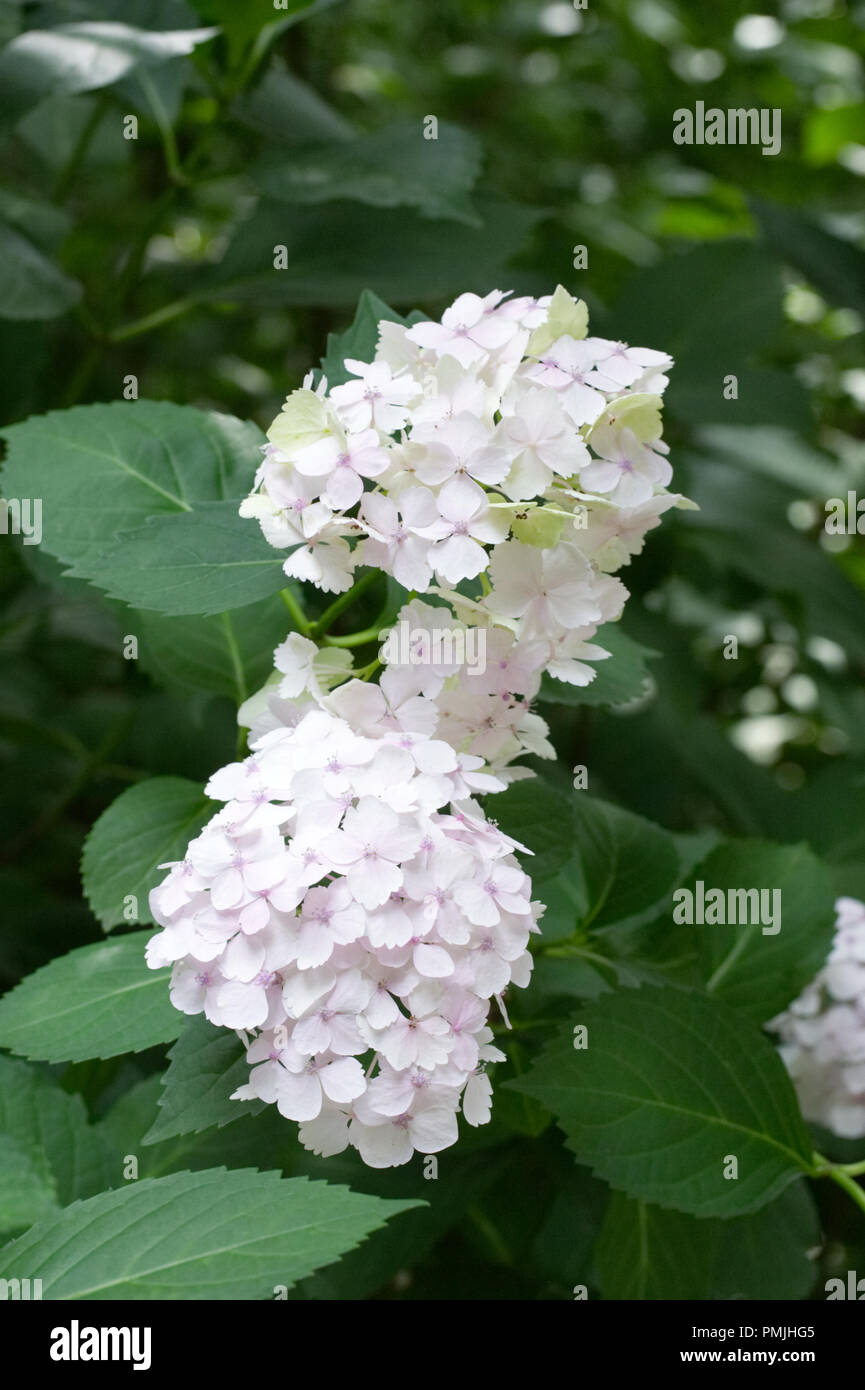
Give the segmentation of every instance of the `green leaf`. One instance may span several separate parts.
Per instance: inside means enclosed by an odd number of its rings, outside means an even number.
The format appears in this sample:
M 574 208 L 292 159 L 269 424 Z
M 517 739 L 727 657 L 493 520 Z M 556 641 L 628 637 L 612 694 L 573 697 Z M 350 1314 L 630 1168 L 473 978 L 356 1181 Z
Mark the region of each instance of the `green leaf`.
M 726 375 L 715 371 L 694 373 L 673 392 L 672 407 L 678 419 L 697 426 L 712 423 L 741 429 L 773 426 L 807 433 L 814 422 L 814 410 L 808 395 L 792 373 L 775 368 L 753 366 L 736 361 L 735 370 L 737 396 L 730 397 L 724 393 Z
M 818 1216 L 806 1185 L 799 1181 L 757 1213 L 728 1220 L 699 1219 L 613 1193 L 594 1252 L 603 1297 L 615 1300 L 715 1300 L 722 1299 L 793 1300 L 806 1299 L 815 1279 L 815 1266 L 809 1254 L 820 1242 Z
M 27 239 L 9 226 L 0 223 L 0 318 L 11 320 L 44 320 L 60 316 L 80 300 L 83 290 L 79 282 L 67 276 Z
M 696 952 L 699 973 L 708 991 L 760 1025 L 788 1006 L 823 965 L 832 943 L 835 926 L 834 900 L 836 896 L 829 870 L 805 845 L 783 846 L 761 841 L 728 841 L 717 846 L 695 870 L 685 889 L 693 895 L 697 881 L 703 882 L 705 895 L 715 888 L 723 893 L 726 907 L 731 889 L 761 892 L 759 900 L 733 900 L 736 915 L 749 919 L 741 925 L 677 925 L 671 930 L 680 947 L 684 942 Z
M 610 652 L 610 657 L 594 664 L 597 674 L 589 686 L 577 687 L 544 674 L 539 699 L 547 703 L 574 706 L 620 706 L 642 698 L 652 689 L 652 677 L 646 662 L 659 654 L 630 637 L 617 622 L 600 627 L 592 641 Z
M 238 63 L 245 49 L 255 40 L 259 49 L 264 48 L 286 29 L 329 8 L 340 0 L 281 0 L 278 7 L 273 0 L 217 0 L 190 0 L 194 8 L 203 18 L 218 23 L 227 38 L 232 62 Z
M 93 578 L 111 597 L 171 616 L 199 615 L 208 616 L 247 606 L 277 592 L 286 585 L 283 566 L 287 553 L 268 545 L 255 521 L 239 517 L 237 501 L 199 502 L 193 511 L 151 516 L 140 528 L 124 532 L 115 544 L 108 546 L 90 567 L 96 571 Z M 80 565 L 71 572 L 80 576 Z
M 724 458 L 746 474 L 757 473 L 786 485 L 799 497 L 844 495 L 851 482 L 849 471 L 830 454 L 818 449 L 791 429 L 744 427 L 729 424 L 708 426 L 699 432 L 699 445 L 707 450 L 712 459 Z
M 174 1172 L 198 1171 L 218 1166 L 236 1169 L 249 1166 L 286 1168 L 288 1152 L 299 1146 L 295 1132 L 274 1106 L 244 1103 L 241 1109 L 242 1123 L 226 1129 L 213 1125 L 198 1133 L 188 1132 L 152 1142 L 145 1137 L 159 1118 L 159 1098 L 162 1088 L 162 1076 L 152 1075 L 125 1091 L 95 1128 L 114 1154 L 120 1156 L 116 1166 L 121 1168 L 123 1155 L 136 1155 L 138 1163 L 137 1178 L 158 1178 Z
M 210 616 L 169 617 L 144 610 L 137 617 L 141 666 L 155 679 L 166 686 L 179 686 L 226 695 L 239 705 L 254 691 L 259 689 L 273 669 L 273 650 L 285 636 L 289 618 L 282 603 L 275 597 L 242 608 Z
M 81 1096 L 65 1092 L 47 1073 L 21 1061 L 0 1056 L 0 1136 L 14 1143 L 27 1155 L 29 1167 L 37 1172 L 54 1206 L 97 1193 L 109 1184 L 114 1156 L 95 1127 L 91 1126 Z M 29 1224 L 33 1217 L 19 1224 Z
M 481 225 L 468 197 L 480 170 L 481 146 L 476 137 L 448 123 L 439 122 L 437 139 L 426 139 L 422 119 L 401 122 L 353 140 L 310 147 L 286 159 L 268 158 L 249 170 L 254 183 L 267 198 L 296 205 L 348 199 L 387 209 L 405 205 L 415 207 L 426 217 L 453 219 L 474 226 Z
M 214 1169 L 139 1181 L 129 1187 L 74 1204 L 57 1217 L 41 1221 L 26 1234 L 7 1246 L 0 1256 L 0 1274 L 43 1279 L 43 1297 L 54 1300 L 259 1300 L 272 1297 L 277 1286 L 290 1286 L 350 1250 L 392 1216 L 419 1205 L 417 1201 L 387 1201 L 305 1178 L 282 1180 L 277 1172 Z
M 15 228 L 46 253 L 54 252 L 68 233 L 73 221 L 65 210 L 50 203 L 37 200 L 4 187 L 0 191 L 0 218 L 6 223 Z
M 169 1054 L 169 1066 L 161 1078 L 164 1090 L 159 1100 L 160 1113 L 142 1141 L 146 1144 L 154 1144 L 181 1134 L 198 1133 L 215 1125 L 221 1127 L 240 1117 L 258 1113 L 264 1104 L 229 1100 L 232 1092 L 248 1081 L 249 1069 L 243 1048 L 235 1033 L 214 1026 L 202 1017 L 189 1018 Z
M 828 165 L 834 162 L 845 146 L 852 144 L 865 144 L 865 109 L 859 102 L 855 104 L 834 106 L 827 108 L 817 107 L 809 110 L 803 122 L 802 139 L 804 159 L 812 165 Z
M 752 197 L 749 202 L 769 245 L 776 254 L 796 267 L 814 286 L 832 302 L 865 313 L 865 253 L 854 244 L 832 235 L 797 211 Z
M 144 946 L 152 933 L 144 930 L 114 941 L 81 947 L 35 971 L 0 1001 L 0 1045 L 17 1054 L 51 1062 L 104 1058 L 139 1051 L 175 1039 L 180 1033 L 184 1018 L 170 1003 L 168 991 L 169 970 L 150 971 L 144 961 Z
M 56 1195 L 52 1177 L 44 1171 L 39 1155 L 23 1145 L 12 1135 L 0 1131 L 0 1233 L 25 1228 L 56 1208 Z
M 44 98 L 89 91 L 110 85 L 139 66 L 156 64 L 180 55 L 187 55 L 218 32 L 215 28 L 183 30 L 156 33 L 113 22 L 86 22 L 62 25 L 48 30 L 30 30 L 15 37 L 0 53 L 0 121 L 13 122 Z
M 572 798 L 539 777 L 513 783 L 504 792 L 495 794 L 486 803 L 487 812 L 507 835 L 511 836 L 532 851 L 533 857 L 524 859 L 522 863 L 536 884 L 555 875 L 574 854 L 575 839 Z
M 97 581 L 103 557 L 117 535 L 143 524 L 149 516 L 187 514 L 200 502 L 242 498 L 250 491 L 265 437 L 256 426 L 219 414 L 169 403 L 142 400 L 85 406 L 35 417 L 4 430 L 9 452 L 3 470 L 4 495 L 43 498 L 43 546 L 50 554 L 75 567 L 75 575 Z M 242 534 L 256 534 L 257 528 L 237 520 Z
M 810 1172 L 812 1148 L 791 1084 L 777 1052 L 756 1027 L 751 1029 L 736 1012 L 698 993 L 670 988 L 643 987 L 607 994 L 585 1006 L 573 1022 L 587 1027 L 587 1047 L 577 1051 L 570 1031 L 545 1049 L 526 1076 L 506 1083 L 536 1098 L 554 1114 L 578 1160 L 627 1195 L 700 1216 L 730 1217 L 759 1209 L 786 1188 L 800 1172 Z M 724 1167 L 730 1154 L 738 1160 L 738 1179 L 724 1179 Z
M 570 1288 L 591 1282 L 588 1276 L 592 1266 L 592 1251 L 609 1204 L 609 1189 L 586 1172 L 571 1165 L 556 1173 L 556 1194 L 546 1214 L 532 1246 L 532 1263 Z M 562 1151 L 561 1158 L 567 1162 L 569 1156 Z
M 98 818 L 86 840 L 82 860 L 82 878 L 86 898 L 104 930 L 131 922 L 143 924 L 154 921 L 148 902 L 149 893 L 167 874 L 160 866 L 183 858 L 188 844 L 218 809 L 197 784 L 181 778 L 157 777 L 130 786 Z M 135 897 L 134 916 L 128 916 L 126 900 Z
M 255 87 L 239 96 L 232 107 L 232 114 L 272 142 L 290 146 L 325 141 L 350 141 L 355 135 L 354 127 L 311 87 L 280 66 L 272 64 Z
M 584 879 L 586 903 L 582 925 L 596 930 L 646 915 L 671 891 L 680 871 L 680 860 L 674 837 L 660 827 L 626 810 L 590 797 L 581 791 L 574 798 L 573 810 L 576 850 Z
M 735 373 L 742 360 L 770 343 L 782 322 L 782 284 L 779 266 L 764 248 L 736 238 L 677 252 L 639 271 L 629 280 L 614 316 L 616 334 L 635 345 L 660 343 L 676 362 L 668 398 L 671 402 L 676 390 L 699 380 L 702 371 L 723 369 Z M 723 384 L 719 374 L 719 395 Z
M 354 320 L 350 327 L 342 334 L 328 333 L 326 354 L 322 361 L 322 369 L 330 388 L 351 379 L 343 364 L 346 358 L 369 362 L 373 360 L 378 342 L 378 324 L 383 319 L 403 324 L 407 322 L 370 290 L 365 289 L 360 296 Z
M 834 560 L 810 538 L 796 531 L 786 518 L 790 502 L 803 494 L 770 478 L 755 476 L 756 470 L 735 466 L 722 458 L 687 454 L 682 460 L 695 479 L 690 491 L 701 511 L 683 513 L 680 523 L 686 543 L 709 556 L 715 566 L 730 568 L 771 593 L 789 594 L 796 601 L 811 632 L 832 638 L 844 647 L 849 656 L 865 661 L 865 596 L 845 577 Z M 749 505 L 743 508 L 742 497 L 747 486 Z
M 190 286 L 198 299 L 258 304 L 267 308 L 287 304 L 353 308 L 366 285 L 375 284 L 378 293 L 391 304 L 412 304 L 461 292 L 467 284 L 494 284 L 507 274 L 507 263 L 525 244 L 540 216 L 539 210 L 498 200 L 477 198 L 477 207 L 484 224 L 478 227 L 432 221 L 410 208 L 394 208 L 385 219 L 377 209 L 343 200 L 318 207 L 293 207 L 264 200 L 250 219 L 240 224 L 221 262 Z M 287 269 L 275 269 L 275 248 L 286 247 Z

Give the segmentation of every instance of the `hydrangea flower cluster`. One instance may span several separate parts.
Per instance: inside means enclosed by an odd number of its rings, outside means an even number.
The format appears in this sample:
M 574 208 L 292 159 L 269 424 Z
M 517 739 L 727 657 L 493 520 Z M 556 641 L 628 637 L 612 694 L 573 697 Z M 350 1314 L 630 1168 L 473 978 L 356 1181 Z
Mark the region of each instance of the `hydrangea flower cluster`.
M 150 897 L 154 916 L 164 929 L 148 943 L 149 966 L 173 965 L 171 1000 L 184 1014 L 204 1013 L 213 1024 L 256 1034 L 248 1046 L 251 1079 L 234 1096 L 276 1104 L 281 1114 L 299 1123 L 301 1142 L 319 1154 L 332 1155 L 351 1145 L 375 1168 L 405 1163 L 415 1150 L 432 1154 L 456 1141 L 458 1108 L 473 1126 L 489 1119 L 491 1087 L 483 1066 L 502 1057 L 488 1025 L 489 1003 L 511 984 L 526 985 L 532 965 L 527 945 L 541 907 L 530 902 L 530 880 L 513 856 L 520 846 L 487 820 L 471 796 L 473 758 L 461 759 L 446 741 L 393 729 L 358 708 L 355 726 L 320 708 L 304 715 L 295 727 L 274 729 L 255 740 L 252 755 L 215 773 L 206 792 L 225 803 Z
M 584 663 L 605 654 L 586 645 L 601 624 L 620 617 L 628 591 L 612 574 L 641 550 L 645 534 L 669 507 L 688 503 L 666 490 L 672 474 L 661 432 L 661 401 L 672 359 L 664 353 L 588 335 L 587 307 L 559 287 L 551 297 L 511 299 L 501 292 L 461 295 L 438 322 L 381 323 L 374 362 L 345 361 L 353 379 L 332 387 L 311 375 L 288 399 L 273 426 L 253 492 L 240 511 L 258 519 L 269 543 L 290 550 L 284 573 L 334 593 L 349 589 L 358 565 L 382 569 L 413 593 L 439 592 L 470 622 L 505 626 L 517 636 L 546 643 L 546 668 L 557 678 L 585 685 L 593 673 Z
M 827 963 L 791 1006 L 768 1025 L 780 1035 L 780 1053 L 795 1085 L 804 1117 L 845 1138 L 865 1138 L 865 903 L 844 896 L 836 902 L 836 932 Z
M 351 649 L 293 631 L 276 649 L 272 678 L 238 712 L 249 733 L 250 757 L 218 770 L 205 790 L 223 805 L 150 897 L 159 932 L 148 945 L 148 964 L 172 967 L 171 998 L 178 1009 L 240 1033 L 251 1071 L 234 1098 L 265 1100 L 299 1125 L 301 1142 L 324 1156 L 352 1147 L 374 1168 L 401 1164 L 456 1142 L 458 1112 L 473 1126 L 489 1120 L 491 1085 L 484 1067 L 504 1056 L 492 1043 L 491 1000 L 507 1025 L 504 991 L 530 980 L 529 940 L 543 911 L 515 854 L 523 848 L 488 819 L 475 799 L 533 774 L 515 761 L 526 753 L 553 758 L 546 724 L 532 707 L 544 674 L 587 685 L 607 650 L 591 641 L 600 626 L 619 617 L 628 593 L 613 572 L 628 562 L 668 506 L 689 504 L 665 489 L 672 475 L 661 438 L 660 409 L 669 356 L 588 336 L 586 306 L 560 289 L 541 300 L 462 294 L 438 322 L 381 322 L 374 362 L 345 361 L 352 379 L 335 386 L 309 376 L 273 424 L 253 492 L 242 505 L 272 545 L 290 550 L 284 572 L 328 592 L 347 593 L 361 564 L 385 572 L 410 592 L 376 661 L 356 671 Z

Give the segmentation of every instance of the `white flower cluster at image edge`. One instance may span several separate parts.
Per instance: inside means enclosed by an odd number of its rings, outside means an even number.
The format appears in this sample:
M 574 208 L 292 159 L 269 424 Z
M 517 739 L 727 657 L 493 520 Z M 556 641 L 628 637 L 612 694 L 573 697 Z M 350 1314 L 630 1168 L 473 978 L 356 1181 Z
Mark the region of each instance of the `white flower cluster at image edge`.
M 780 1035 L 780 1053 L 794 1083 L 805 1118 L 845 1138 L 865 1138 L 865 903 L 842 896 L 836 903 L 836 933 L 826 964 L 790 1007 L 767 1025 Z

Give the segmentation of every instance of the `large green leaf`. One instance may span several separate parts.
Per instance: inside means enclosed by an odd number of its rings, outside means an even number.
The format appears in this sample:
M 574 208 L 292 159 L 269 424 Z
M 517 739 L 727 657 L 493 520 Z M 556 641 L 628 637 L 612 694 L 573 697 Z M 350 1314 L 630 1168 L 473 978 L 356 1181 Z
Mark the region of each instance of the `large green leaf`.
M 494 795 L 486 803 L 488 813 L 505 833 L 512 836 L 533 853 L 524 859 L 524 866 L 535 882 L 539 883 L 556 874 L 574 854 L 575 843 L 572 801 L 567 795 L 541 778 L 524 780 L 511 784 L 506 791 Z
M 117 535 L 142 524 L 150 515 L 189 513 L 198 502 L 241 498 L 250 491 L 264 438 L 256 426 L 222 415 L 170 403 L 143 400 L 77 407 L 32 418 L 4 430 L 9 452 L 2 471 L 5 495 L 42 497 L 44 506 L 43 545 L 50 554 L 75 567 L 79 577 L 93 578 L 101 557 Z
M 288 1152 L 299 1146 L 295 1130 L 272 1105 L 235 1103 L 240 1113 L 246 1117 L 241 1124 L 223 1128 L 213 1125 L 200 1132 L 189 1131 L 154 1141 L 147 1137 L 159 1118 L 159 1104 L 162 1077 L 153 1075 L 128 1089 L 94 1128 L 117 1156 L 136 1155 L 138 1178 L 155 1178 L 182 1171 L 207 1169 L 216 1165 L 234 1168 L 250 1166 L 286 1169 Z M 247 1067 L 235 1086 L 250 1075 Z
M 169 1065 L 162 1078 L 163 1092 L 159 1099 L 159 1115 L 143 1139 L 145 1144 L 154 1144 L 179 1135 L 204 1131 L 214 1125 L 221 1127 L 244 1115 L 257 1113 L 263 1106 L 259 1103 L 232 1101 L 230 1095 L 248 1080 L 249 1068 L 242 1045 L 233 1032 L 215 1027 L 202 1017 L 188 1019 L 169 1055 Z
M 81 1097 L 66 1092 L 42 1070 L 8 1057 L 0 1057 L 0 1137 L 17 1148 L 27 1161 L 21 1171 L 36 1172 L 44 1190 L 48 1206 L 63 1205 L 77 1198 L 93 1195 L 109 1185 L 113 1167 L 120 1178 L 114 1154 L 95 1127 L 91 1126 Z M 5 1228 L 28 1224 L 37 1217 L 31 1216 L 25 1220 L 0 1222 Z
M 311 87 L 277 64 L 270 64 L 255 87 L 239 96 L 232 107 L 234 115 L 272 143 L 291 146 L 324 141 L 350 141 L 355 133 L 353 127 Z
M 794 597 L 811 632 L 836 639 L 852 657 L 865 661 L 865 597 L 842 573 L 835 560 L 824 552 L 814 539 L 797 532 L 786 518 L 790 502 L 802 494 L 772 479 L 730 464 L 725 458 L 689 455 L 682 457 L 694 479 L 691 492 L 701 511 L 684 513 L 679 523 L 685 543 L 710 557 L 715 566 L 731 569 L 770 592 Z M 815 478 L 814 492 L 819 492 L 819 481 Z
M 677 366 L 671 380 L 670 400 L 679 382 L 683 386 L 699 380 L 700 372 L 709 369 L 735 373 L 742 360 L 771 342 L 782 321 L 782 282 L 778 265 L 764 248 L 742 240 L 726 240 L 668 255 L 664 260 L 636 272 L 627 284 L 615 312 L 615 333 L 635 345 L 661 344 L 674 358 Z M 722 392 L 722 376 L 718 375 L 718 393 Z
M 248 606 L 286 586 L 283 568 L 286 553 L 268 545 L 256 522 L 239 517 L 236 501 L 200 502 L 193 511 L 154 515 L 143 525 L 126 533 L 100 555 L 94 580 L 112 597 L 171 616 L 199 615 L 208 616 Z
M 783 1191 L 799 1173 L 810 1171 L 812 1148 L 789 1080 L 777 1052 L 757 1029 L 748 1027 L 740 1015 L 701 994 L 673 988 L 644 987 L 607 994 L 585 1006 L 573 1024 L 587 1027 L 587 1047 L 576 1049 L 577 1038 L 566 1032 L 543 1052 L 526 1075 L 506 1084 L 535 1098 L 553 1112 L 578 1160 L 625 1194 L 696 1215 L 728 1217 L 757 1210 Z M 738 1161 L 738 1177 L 724 1177 L 730 1156 Z
M 82 860 L 83 887 L 93 912 L 105 930 L 128 922 L 145 924 L 154 920 L 148 904 L 149 893 L 166 875 L 160 865 L 183 858 L 188 843 L 219 808 L 203 794 L 201 787 L 183 778 L 157 777 L 127 787 L 96 821 L 85 844 Z M 128 903 L 130 896 L 136 900 L 134 905 Z
M 846 467 L 830 454 L 819 449 L 791 428 L 742 427 L 729 423 L 711 425 L 699 431 L 699 444 L 713 460 L 723 457 L 747 474 L 757 473 L 786 485 L 799 497 L 843 495 L 854 480 Z
M 606 1299 L 629 1300 L 806 1299 L 816 1275 L 812 1255 L 819 1242 L 819 1221 L 805 1183 L 797 1183 L 757 1213 L 726 1220 L 694 1218 L 683 1213 L 652 1206 L 614 1192 L 594 1251 L 601 1290 Z
M 154 679 L 167 686 L 179 686 L 226 695 L 239 705 L 254 691 L 260 688 L 272 670 L 274 649 L 283 638 L 289 625 L 286 610 L 275 594 L 269 599 L 238 609 L 209 616 L 167 616 L 146 610 L 137 615 L 140 660 L 143 667 Z
M 574 796 L 573 811 L 577 855 L 585 886 L 585 903 L 582 925 L 596 930 L 646 914 L 673 888 L 680 870 L 680 860 L 674 837 L 660 827 L 628 811 L 580 792 Z
M 476 199 L 483 227 L 434 221 L 409 208 L 394 208 L 384 218 L 379 210 L 345 200 L 320 207 L 292 207 L 264 200 L 250 219 L 239 225 L 221 263 L 190 287 L 197 297 L 222 302 L 241 301 L 266 307 L 287 304 L 353 308 L 366 285 L 375 285 L 378 293 L 390 303 L 410 304 L 460 293 L 467 285 L 494 285 L 507 274 L 507 263 L 524 245 L 540 215 L 539 210 L 497 200 Z M 275 268 L 275 248 L 286 247 L 286 268 Z
M 25 1235 L 8 1245 L 0 1256 L 0 1275 L 43 1279 L 43 1298 L 66 1301 L 119 1299 L 256 1300 L 270 1298 L 278 1286 L 289 1286 L 351 1249 L 390 1217 L 418 1205 L 418 1201 L 388 1201 L 302 1178 L 282 1180 L 277 1172 L 216 1169 L 139 1181 L 126 1188 L 74 1204 L 59 1215 L 39 1222 Z
M 14 320 L 42 320 L 58 317 L 79 301 L 82 293 L 82 287 L 77 281 L 67 276 L 32 243 L 10 226 L 0 223 L 0 318 Z
M 168 993 L 169 970 L 150 971 L 144 961 L 144 946 L 152 933 L 144 930 L 116 940 L 78 948 L 34 972 L 0 1001 L 0 1045 L 29 1058 L 54 1062 L 103 1058 L 142 1050 L 175 1039 L 181 1031 L 184 1016 L 172 1007 Z
M 175 30 L 161 33 L 137 29 L 127 24 L 108 22 L 85 22 L 61 25 L 49 30 L 30 30 L 15 37 L 0 54 L 0 121 L 13 122 L 44 98 L 93 90 L 110 85 L 140 66 L 157 64 L 178 56 L 191 54 L 196 46 L 212 38 L 218 31 L 214 29 Z
M 792 373 L 776 368 L 750 365 L 737 359 L 729 367 L 729 372 L 721 372 L 715 369 L 689 372 L 684 380 L 672 378 L 670 405 L 679 420 L 699 426 L 715 422 L 720 425 L 751 429 L 773 426 L 808 433 L 814 421 L 814 411 L 810 398 Z M 727 394 L 729 384 L 726 379 L 731 374 L 736 376 L 735 397 Z
M 826 866 L 804 845 L 782 846 L 760 841 L 730 841 L 719 844 L 695 870 L 685 889 L 693 894 L 701 881 L 704 895 L 714 888 L 725 894 L 725 904 L 748 917 L 744 924 L 675 926 L 672 930 L 680 949 L 685 944 L 695 951 L 698 969 L 708 991 L 761 1025 L 789 1004 L 825 962 L 835 932 L 834 886 Z M 757 903 L 729 898 L 731 890 L 756 890 L 762 894 Z M 774 923 L 767 920 L 778 908 Z
M 351 199 L 380 208 L 414 206 L 426 217 L 455 219 L 476 227 L 481 223 L 467 195 L 478 177 L 481 159 L 480 143 L 472 134 L 440 121 L 436 139 L 426 139 L 422 120 L 387 125 L 383 130 L 350 141 L 314 146 L 287 158 L 269 157 L 250 171 L 255 184 L 266 197 L 293 205 Z
M 0 1233 L 26 1228 L 49 1212 L 56 1209 L 56 1193 L 52 1175 L 45 1172 L 40 1154 L 20 1142 L 14 1135 L 0 1131 Z

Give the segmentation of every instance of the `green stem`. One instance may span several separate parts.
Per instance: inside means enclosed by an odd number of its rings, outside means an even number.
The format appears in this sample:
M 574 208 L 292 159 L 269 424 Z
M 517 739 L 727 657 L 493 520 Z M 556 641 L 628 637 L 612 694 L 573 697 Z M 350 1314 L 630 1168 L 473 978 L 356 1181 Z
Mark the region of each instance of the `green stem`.
M 865 1171 L 865 1163 L 860 1163 L 848 1165 L 835 1165 L 817 1152 L 813 1157 L 814 1168 L 813 1177 L 826 1177 L 842 1188 L 856 1205 L 865 1213 L 865 1190 L 854 1179 L 854 1175 Z
M 495 1259 L 500 1263 L 506 1266 L 513 1266 L 514 1260 L 503 1239 L 494 1225 L 484 1213 L 477 1207 L 470 1207 L 467 1213 L 470 1220 L 484 1240 Z
M 381 629 L 378 624 L 355 633 L 344 636 L 325 636 L 323 640 L 325 646 L 348 648 L 357 647 L 378 640 Z
M 109 100 L 108 96 L 102 96 L 95 103 L 92 111 L 81 132 L 69 159 L 59 176 L 54 191 L 54 200 L 61 203 L 72 189 L 92 138 L 108 108 Z
M 380 572 L 376 570 L 371 570 L 348 591 L 340 596 L 328 606 L 320 617 L 312 626 L 312 633 L 316 638 L 328 632 L 334 622 L 358 597 L 372 586 L 380 578 Z
M 101 359 L 103 351 L 103 344 L 99 342 L 92 343 L 81 356 L 75 369 L 72 373 L 66 386 L 63 397 L 64 405 L 68 407 L 78 404 L 90 385 L 92 379 Z
M 186 313 L 197 305 L 197 300 L 191 297 L 186 297 L 171 302 L 150 314 L 114 330 L 109 335 L 109 342 L 120 342 L 146 333 Z
M 146 69 L 140 67 L 136 75 L 146 95 L 159 131 L 168 174 L 173 184 L 180 186 L 186 185 L 189 181 L 182 168 L 174 130 L 158 90 L 147 74 Z
M 279 591 L 280 595 L 294 622 L 297 630 L 305 637 L 310 637 L 312 632 L 312 625 L 307 618 L 302 607 L 290 589 L 286 588 Z
M 364 682 L 368 681 L 377 670 L 382 667 L 382 662 L 377 658 L 367 666 L 360 677 Z
M 247 691 L 243 664 L 232 622 L 230 612 L 222 612 L 220 618 L 229 654 L 231 660 L 238 707 L 247 699 Z
M 127 302 L 141 277 L 142 268 L 147 249 L 153 235 L 159 228 L 165 215 L 177 196 L 177 185 L 165 189 L 156 199 L 149 203 L 146 216 L 138 223 L 137 232 L 117 281 L 116 311 L 118 315 Z
M 865 1190 L 846 1173 L 842 1169 L 833 1168 L 828 1170 L 825 1174 L 848 1194 L 861 1211 L 865 1214 Z

